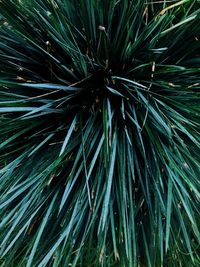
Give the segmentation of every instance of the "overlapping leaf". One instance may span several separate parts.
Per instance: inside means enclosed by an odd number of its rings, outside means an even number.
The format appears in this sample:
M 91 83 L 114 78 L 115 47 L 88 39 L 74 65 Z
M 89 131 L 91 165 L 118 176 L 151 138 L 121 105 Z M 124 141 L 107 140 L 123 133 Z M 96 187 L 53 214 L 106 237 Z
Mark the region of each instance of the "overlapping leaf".
M 137 1 L 58 0 L 32 0 L 26 1 L 0 0 L 0 195 L 0 256 L 1 266 L 40 266 L 131 266 L 165 267 L 178 266 L 199 266 L 200 224 L 200 185 L 199 181 L 200 169 L 200 59 L 199 55 L 200 9 L 199 2 L 194 0 L 174 1 Z

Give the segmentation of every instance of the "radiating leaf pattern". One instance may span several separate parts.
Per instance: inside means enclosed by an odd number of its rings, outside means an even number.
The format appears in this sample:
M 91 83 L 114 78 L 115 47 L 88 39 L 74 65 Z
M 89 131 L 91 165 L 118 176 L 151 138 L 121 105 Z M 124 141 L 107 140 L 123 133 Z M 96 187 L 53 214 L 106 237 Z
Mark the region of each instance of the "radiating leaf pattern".
M 121 1 L 113 0 L 0 0 L 0 265 L 4 267 L 16 266 L 37 267 L 97 266 L 142 267 L 155 267 L 200 266 L 200 155 L 200 6 L 198 1 L 193 0 L 175 1 L 125 0 Z

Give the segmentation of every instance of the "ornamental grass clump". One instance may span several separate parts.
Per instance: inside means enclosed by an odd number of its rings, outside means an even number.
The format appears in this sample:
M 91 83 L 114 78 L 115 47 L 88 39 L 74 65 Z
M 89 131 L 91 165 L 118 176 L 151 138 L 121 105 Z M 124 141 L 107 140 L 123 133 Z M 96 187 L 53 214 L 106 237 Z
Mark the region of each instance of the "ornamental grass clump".
M 200 6 L 198 1 L 188 0 L 179 1 L 121 0 L 0 0 L 0 266 L 5 267 L 65 267 L 70 266 L 101 267 L 193 267 L 200 266 L 200 122 Z

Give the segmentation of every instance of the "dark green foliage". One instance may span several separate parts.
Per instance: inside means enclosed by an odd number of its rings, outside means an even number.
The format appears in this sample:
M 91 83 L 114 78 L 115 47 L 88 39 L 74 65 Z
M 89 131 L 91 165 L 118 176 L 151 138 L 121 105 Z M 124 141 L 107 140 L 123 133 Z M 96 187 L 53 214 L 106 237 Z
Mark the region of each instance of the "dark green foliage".
M 183 267 L 200 266 L 200 237 L 199 233 L 200 219 L 200 68 L 200 5 L 197 1 L 101 0 L 0 0 L 0 226 L 0 264 L 4 267 L 16 266 L 37 267 L 97 266 L 136 267 Z

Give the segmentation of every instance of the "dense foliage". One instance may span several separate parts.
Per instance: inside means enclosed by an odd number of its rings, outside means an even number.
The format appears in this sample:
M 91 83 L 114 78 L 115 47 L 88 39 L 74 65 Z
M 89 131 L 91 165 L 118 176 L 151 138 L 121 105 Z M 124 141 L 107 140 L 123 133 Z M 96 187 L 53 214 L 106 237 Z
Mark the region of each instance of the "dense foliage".
M 177 1 L 123 0 L 0 0 L 0 7 L 0 264 L 4 267 L 17 266 L 36 267 L 98 266 L 141 267 L 200 266 L 200 237 L 199 233 L 200 219 L 200 63 L 200 6 L 198 1 L 188 0 Z

